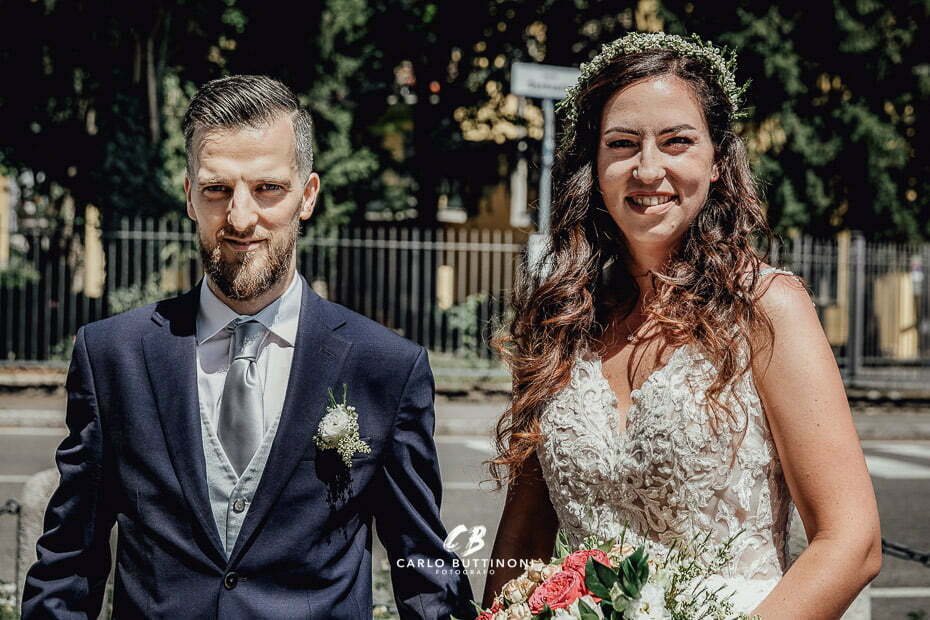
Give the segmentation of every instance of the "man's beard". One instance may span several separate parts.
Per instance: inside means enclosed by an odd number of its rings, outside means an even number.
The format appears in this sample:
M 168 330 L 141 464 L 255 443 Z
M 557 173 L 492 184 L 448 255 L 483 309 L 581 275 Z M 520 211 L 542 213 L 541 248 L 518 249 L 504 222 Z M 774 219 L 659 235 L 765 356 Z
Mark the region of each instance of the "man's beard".
M 200 243 L 200 252 L 205 271 L 213 282 L 227 299 L 241 301 L 255 299 L 270 290 L 287 275 L 299 232 L 299 220 L 295 218 L 292 227 L 279 237 L 269 236 L 267 240 L 266 257 L 263 267 L 259 268 L 261 261 L 257 255 L 257 251 L 238 253 L 232 262 L 225 261 L 222 254 L 221 241 L 215 241 L 209 248 L 202 236 L 198 235 Z M 228 237 L 237 238 L 241 235 L 227 229 L 220 232 Z

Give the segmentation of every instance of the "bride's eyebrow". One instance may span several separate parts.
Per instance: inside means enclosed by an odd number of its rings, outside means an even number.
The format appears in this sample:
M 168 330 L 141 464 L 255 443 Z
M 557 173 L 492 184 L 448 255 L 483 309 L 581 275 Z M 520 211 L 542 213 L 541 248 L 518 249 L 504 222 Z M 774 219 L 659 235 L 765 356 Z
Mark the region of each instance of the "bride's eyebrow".
M 688 130 L 697 131 L 696 128 L 688 124 L 682 124 L 674 126 L 662 130 L 659 134 L 660 135 L 671 133 L 676 133 L 682 131 Z
M 639 130 L 624 127 L 616 126 L 608 129 L 603 132 L 605 136 L 611 133 L 621 133 L 630 134 L 638 136 L 642 135 Z

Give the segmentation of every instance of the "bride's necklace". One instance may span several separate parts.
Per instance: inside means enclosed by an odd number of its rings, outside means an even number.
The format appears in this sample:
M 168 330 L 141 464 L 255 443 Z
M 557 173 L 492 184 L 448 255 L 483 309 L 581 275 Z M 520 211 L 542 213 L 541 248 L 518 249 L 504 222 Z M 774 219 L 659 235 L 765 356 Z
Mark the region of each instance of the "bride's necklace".
M 636 334 L 636 330 L 630 329 L 627 319 L 629 318 L 629 314 L 628 316 L 623 318 L 622 322 L 627 333 L 626 338 L 627 341 L 632 344 L 636 344 L 640 342 L 640 338 Z
M 636 306 L 625 316 L 620 321 L 626 333 L 625 340 L 633 345 L 640 343 L 643 339 L 636 334 L 642 326 L 641 323 L 636 329 L 630 328 L 629 319 L 639 307 L 639 302 L 637 302 Z

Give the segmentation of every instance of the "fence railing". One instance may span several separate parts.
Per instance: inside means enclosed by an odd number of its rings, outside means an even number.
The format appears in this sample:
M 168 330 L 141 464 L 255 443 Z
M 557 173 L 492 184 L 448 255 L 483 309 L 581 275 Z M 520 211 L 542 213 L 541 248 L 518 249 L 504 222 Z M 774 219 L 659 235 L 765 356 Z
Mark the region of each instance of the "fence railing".
M 389 327 L 433 351 L 479 359 L 493 356 L 488 344 L 492 331 L 507 317 L 512 287 L 521 265 L 525 242 L 509 231 L 467 230 L 425 230 L 406 228 L 354 228 L 324 233 L 311 229 L 298 245 L 298 270 L 318 292 Z M 57 250 L 54 239 L 40 233 L 19 234 L 17 271 L 0 272 L 0 360 L 41 361 L 67 358 L 78 326 L 187 289 L 200 278 L 201 267 L 195 232 L 190 221 L 127 219 L 76 249 Z M 930 245 L 871 243 L 855 232 L 824 240 L 802 237 L 785 240 L 773 247 L 771 262 L 803 277 L 810 287 L 817 310 L 848 383 L 879 387 L 930 381 Z
M 869 242 L 860 233 L 840 234 L 836 239 L 823 240 L 801 237 L 781 243 L 773 249 L 771 263 L 785 266 L 804 278 L 810 289 L 822 323 L 848 384 L 859 387 L 891 389 L 898 386 L 930 385 L 930 281 L 927 271 L 930 266 L 930 244 L 904 244 Z
M 511 231 L 467 230 L 426 230 L 402 228 L 355 228 L 322 233 L 311 229 L 298 243 L 297 268 L 317 292 L 379 322 L 435 352 L 487 359 L 492 355 L 487 345 L 491 330 L 503 320 L 524 247 Z M 102 232 L 96 261 L 88 251 L 55 252 L 52 240 L 40 233 L 21 234 L 24 277 L 0 279 L 0 358 L 9 361 L 41 361 L 67 358 L 78 326 L 187 289 L 200 278 L 201 267 L 195 232 L 189 221 L 123 220 L 116 229 Z

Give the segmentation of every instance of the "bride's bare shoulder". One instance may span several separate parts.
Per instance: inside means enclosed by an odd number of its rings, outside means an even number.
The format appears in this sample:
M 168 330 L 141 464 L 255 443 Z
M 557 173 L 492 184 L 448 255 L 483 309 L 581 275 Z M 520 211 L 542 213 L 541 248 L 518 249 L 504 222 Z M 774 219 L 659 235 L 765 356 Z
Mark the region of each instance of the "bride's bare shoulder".
M 762 263 L 756 275 L 755 292 L 757 302 L 763 311 L 772 319 L 785 312 L 804 311 L 811 310 L 813 304 L 809 290 L 802 278 L 788 270 L 778 268 Z

